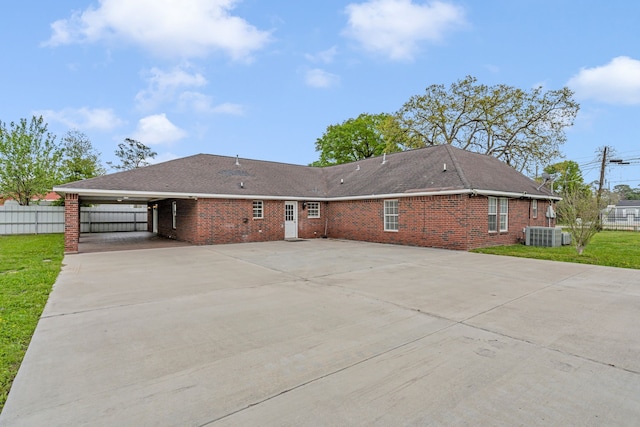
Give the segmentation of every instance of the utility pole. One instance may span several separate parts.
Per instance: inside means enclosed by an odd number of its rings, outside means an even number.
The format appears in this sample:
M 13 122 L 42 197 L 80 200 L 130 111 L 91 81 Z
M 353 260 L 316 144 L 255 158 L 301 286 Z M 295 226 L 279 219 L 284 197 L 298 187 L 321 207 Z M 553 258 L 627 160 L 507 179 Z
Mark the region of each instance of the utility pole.
M 601 167 L 600 174 L 599 184 L 596 199 L 598 208 L 600 208 L 600 205 L 602 194 L 604 183 L 606 163 L 607 161 L 607 157 L 608 147 L 604 146 L 603 150 Z
M 600 173 L 600 177 L 597 195 L 596 198 L 596 205 L 598 210 L 602 209 L 601 208 L 601 200 L 603 187 L 604 183 L 605 171 L 607 161 L 607 157 L 608 147 L 604 146 L 603 150 L 601 168 Z M 598 215 L 597 224 L 597 230 L 600 231 L 602 230 L 602 222 L 601 215 Z

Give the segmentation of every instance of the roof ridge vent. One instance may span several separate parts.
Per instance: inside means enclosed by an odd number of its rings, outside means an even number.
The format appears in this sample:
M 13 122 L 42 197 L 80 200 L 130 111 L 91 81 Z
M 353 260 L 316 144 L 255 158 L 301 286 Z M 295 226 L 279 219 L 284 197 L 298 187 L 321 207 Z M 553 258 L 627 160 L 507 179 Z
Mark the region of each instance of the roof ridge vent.
M 235 164 L 236 166 L 240 166 L 239 160 L 239 156 L 237 155 L 236 154 L 236 159 Z

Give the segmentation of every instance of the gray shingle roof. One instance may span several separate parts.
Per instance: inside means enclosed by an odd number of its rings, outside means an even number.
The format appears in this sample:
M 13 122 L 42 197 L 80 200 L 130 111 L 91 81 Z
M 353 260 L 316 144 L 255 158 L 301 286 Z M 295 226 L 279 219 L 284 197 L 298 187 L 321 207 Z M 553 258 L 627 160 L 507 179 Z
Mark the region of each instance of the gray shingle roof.
M 199 154 L 133 170 L 116 173 L 62 185 L 54 189 L 60 192 L 68 192 L 90 190 L 101 190 L 222 196 L 226 195 L 304 198 L 342 198 L 413 193 L 474 190 L 520 193 L 541 197 L 552 196 L 548 190 L 509 166 L 492 157 L 466 151 L 447 145 L 442 145 L 395 153 L 362 160 L 357 162 L 321 168 L 206 154 Z
M 640 200 L 620 200 L 617 204 L 616 206 L 625 208 L 628 207 L 640 207 Z

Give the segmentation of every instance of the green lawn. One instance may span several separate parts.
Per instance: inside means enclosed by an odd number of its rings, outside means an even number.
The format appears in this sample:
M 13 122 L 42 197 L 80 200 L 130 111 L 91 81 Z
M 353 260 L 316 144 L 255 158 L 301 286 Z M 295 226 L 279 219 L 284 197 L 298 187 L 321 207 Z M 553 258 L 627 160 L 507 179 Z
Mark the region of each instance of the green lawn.
M 640 233 L 636 232 L 614 231 L 604 231 L 595 235 L 585 249 L 583 255 L 578 256 L 574 246 L 566 246 L 554 248 L 544 247 L 535 247 L 522 245 L 502 246 L 478 249 L 473 252 L 559 261 L 600 265 L 636 269 L 640 269 Z
M 64 251 L 64 236 L 60 234 L 50 234 L 46 235 L 32 235 L 0 236 L 0 412 L 3 408 L 13 380 L 18 370 L 50 292 L 60 270 Z

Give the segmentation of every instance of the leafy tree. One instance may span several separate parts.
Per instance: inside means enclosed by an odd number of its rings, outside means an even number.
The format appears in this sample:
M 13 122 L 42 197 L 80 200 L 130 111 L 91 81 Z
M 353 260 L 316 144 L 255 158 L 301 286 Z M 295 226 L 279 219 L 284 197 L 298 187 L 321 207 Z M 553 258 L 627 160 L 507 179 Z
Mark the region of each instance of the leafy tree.
M 29 205 L 33 197 L 42 197 L 60 182 L 60 161 L 63 154 L 55 142 L 55 136 L 48 132 L 47 126 L 42 117 L 33 116 L 30 122 L 23 118 L 19 123 L 11 122 L 7 129 L 6 123 L 0 122 L 0 193 L 4 197 L 12 198 L 22 205 Z
M 157 154 L 144 144 L 136 140 L 129 138 L 125 138 L 125 142 L 118 144 L 118 148 L 115 152 L 116 156 L 120 158 L 121 164 L 115 165 L 111 162 L 107 162 L 108 165 L 114 169 L 122 171 L 134 169 L 147 166 L 151 164 L 146 160 L 155 158 Z
M 402 131 L 397 125 L 393 116 L 383 113 L 374 115 L 364 113 L 353 119 L 349 119 L 340 124 L 330 125 L 321 138 L 318 138 L 315 144 L 316 151 L 320 152 L 320 159 L 313 163 L 312 166 L 325 166 L 346 163 L 391 152 L 400 151 L 400 147 L 396 138 L 401 138 Z
M 87 135 L 77 130 L 70 130 L 62 139 L 62 145 L 64 152 L 64 156 L 62 163 L 63 182 L 71 182 L 86 179 L 105 174 L 106 172 L 99 159 L 100 153 L 95 151 Z
M 590 189 L 580 188 L 572 189 L 568 187 L 563 195 L 563 199 L 557 204 L 557 213 L 562 222 L 572 237 L 572 243 L 575 247 L 578 255 L 581 255 L 592 237 L 601 230 L 600 221 L 600 214 L 602 206 L 598 205 L 598 200 L 593 194 Z
M 574 161 L 569 160 L 546 166 L 544 172 L 552 175 L 556 175 L 554 182 L 554 191 L 561 194 L 568 192 L 576 191 L 581 189 L 584 190 L 588 187 L 584 182 L 583 176 L 578 164 Z
M 635 189 L 626 184 L 615 185 L 613 191 L 619 195 L 622 200 L 640 200 L 640 186 Z
M 420 146 L 451 144 L 464 149 L 494 156 L 518 170 L 532 172 L 531 167 L 536 163 L 547 164 L 560 155 L 559 147 L 566 141 L 565 128 L 571 126 L 580 107 L 572 98 L 573 92 L 567 88 L 545 91 L 540 87 L 528 91 L 502 84 L 493 86 L 478 84 L 476 77 L 468 76 L 452 84 L 448 90 L 442 85 L 433 85 L 426 88 L 425 94 L 411 97 L 398 112 L 399 124 L 409 132 L 411 141 L 419 140 Z

